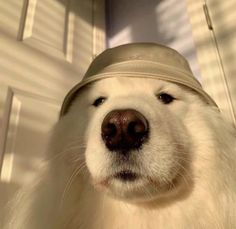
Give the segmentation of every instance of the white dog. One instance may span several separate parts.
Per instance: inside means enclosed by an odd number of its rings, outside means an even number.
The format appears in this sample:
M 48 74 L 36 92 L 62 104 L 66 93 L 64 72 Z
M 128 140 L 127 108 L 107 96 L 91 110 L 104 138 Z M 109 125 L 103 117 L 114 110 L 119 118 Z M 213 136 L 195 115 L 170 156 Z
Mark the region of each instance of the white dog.
M 203 97 L 186 86 L 162 80 L 148 78 L 110 77 L 86 85 L 75 95 L 69 109 L 55 127 L 55 133 L 52 139 L 47 160 L 44 165 L 37 182 L 34 186 L 21 192 L 18 198 L 18 203 L 11 215 L 11 219 L 7 223 L 6 229 L 163 229 L 236 229 L 236 147 L 235 129 L 225 122 L 217 108 L 206 103 Z

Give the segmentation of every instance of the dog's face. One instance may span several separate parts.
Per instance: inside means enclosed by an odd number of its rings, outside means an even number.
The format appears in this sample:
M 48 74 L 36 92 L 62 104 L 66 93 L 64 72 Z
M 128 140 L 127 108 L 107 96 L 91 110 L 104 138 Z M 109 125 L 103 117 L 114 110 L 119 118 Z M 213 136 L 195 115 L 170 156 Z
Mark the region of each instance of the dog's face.
M 95 187 L 101 191 L 109 194 L 113 197 L 133 202 L 144 201 L 168 195 L 181 188 L 187 181 L 189 173 L 191 157 L 191 137 L 186 126 L 187 120 L 193 104 L 202 103 L 201 99 L 196 95 L 181 87 L 175 84 L 154 79 L 135 78 L 135 79 L 122 77 L 118 78 L 113 77 L 95 82 L 83 89 L 74 103 L 70 112 L 78 114 L 79 120 L 86 129 L 82 129 L 80 134 L 84 135 L 85 139 L 86 148 L 84 152 L 86 164 L 92 182 Z

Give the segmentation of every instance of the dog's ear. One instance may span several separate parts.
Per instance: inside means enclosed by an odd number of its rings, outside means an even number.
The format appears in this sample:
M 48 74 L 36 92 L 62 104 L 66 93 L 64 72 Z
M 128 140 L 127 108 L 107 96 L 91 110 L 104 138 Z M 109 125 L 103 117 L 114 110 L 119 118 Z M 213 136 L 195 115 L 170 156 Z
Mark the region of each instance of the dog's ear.
M 228 134 L 228 138 L 230 136 L 234 138 L 236 137 L 236 128 L 235 124 L 230 122 L 225 116 L 223 116 L 219 109 L 215 108 L 217 107 L 212 107 L 211 110 L 213 114 L 212 116 L 212 120 L 213 124 L 217 127 L 219 127 L 215 129 L 218 130 L 217 136 L 220 136 L 222 139 L 225 135 L 225 138 Z M 224 130 L 225 134 L 226 135 L 221 134 Z
M 208 120 L 211 126 L 210 125 L 213 137 L 214 135 L 215 143 L 217 144 L 216 149 L 221 152 L 219 156 L 223 158 L 228 159 L 229 164 L 233 164 L 232 165 L 234 168 L 236 164 L 236 130 L 235 125 L 227 120 L 217 108 L 210 108 L 212 109 L 208 109 L 208 115 L 209 119 Z

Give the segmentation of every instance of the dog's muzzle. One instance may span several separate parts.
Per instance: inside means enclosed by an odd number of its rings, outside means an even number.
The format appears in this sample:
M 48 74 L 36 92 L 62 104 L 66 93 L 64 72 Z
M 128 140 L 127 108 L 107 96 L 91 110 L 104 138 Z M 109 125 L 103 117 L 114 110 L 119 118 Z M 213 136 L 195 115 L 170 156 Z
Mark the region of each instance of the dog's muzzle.
M 126 109 L 122 110 L 114 110 L 108 113 L 105 117 L 102 123 L 101 130 L 101 135 L 104 142 L 106 146 L 110 151 L 117 152 L 123 154 L 128 154 L 131 150 L 135 150 L 141 149 L 142 144 L 147 140 L 149 133 L 149 125 L 147 119 L 139 112 L 135 110 L 131 109 Z

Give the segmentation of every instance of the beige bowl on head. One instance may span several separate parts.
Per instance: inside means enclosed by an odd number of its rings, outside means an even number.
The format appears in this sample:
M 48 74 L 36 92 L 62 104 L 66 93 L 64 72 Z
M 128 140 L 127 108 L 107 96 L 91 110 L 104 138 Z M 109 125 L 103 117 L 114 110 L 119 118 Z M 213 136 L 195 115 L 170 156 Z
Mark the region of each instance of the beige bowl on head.
M 62 105 L 60 116 L 65 115 L 70 105 L 79 89 L 89 83 L 99 80 L 111 77 L 122 77 L 145 78 L 150 78 L 167 81 L 186 86 L 198 93 L 206 102 L 208 104 L 212 106 L 217 106 L 213 99 L 202 89 L 201 84 L 197 81 L 192 72 L 186 59 L 176 51 L 168 47 L 153 43 L 130 43 L 106 50 L 96 57 L 91 64 L 81 82 L 73 87 L 66 96 Z

